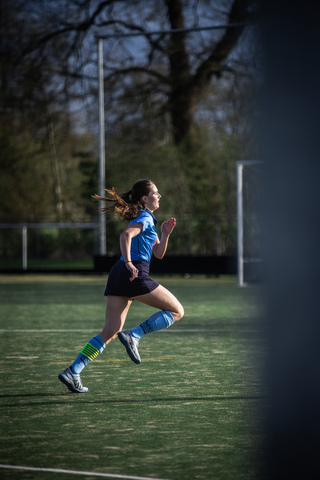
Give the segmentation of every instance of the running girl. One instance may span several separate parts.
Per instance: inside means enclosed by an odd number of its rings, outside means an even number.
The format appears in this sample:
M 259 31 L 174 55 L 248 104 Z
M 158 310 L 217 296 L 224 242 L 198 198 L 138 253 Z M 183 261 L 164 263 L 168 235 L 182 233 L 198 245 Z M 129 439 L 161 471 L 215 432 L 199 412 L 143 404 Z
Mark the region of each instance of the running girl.
M 88 393 L 88 388 L 82 385 L 80 373 L 87 364 L 103 351 L 107 344 L 117 337 L 124 346 L 131 360 L 138 365 L 141 361 L 138 349 L 140 339 L 147 334 L 169 327 L 184 316 L 184 309 L 176 297 L 164 287 L 149 277 L 149 270 L 152 253 L 160 260 L 166 253 L 169 238 L 176 224 L 175 218 L 171 218 L 161 224 L 161 236 L 160 241 L 156 231 L 157 221 L 153 212 L 158 209 L 161 196 L 155 184 L 149 180 L 140 180 L 134 184 L 131 190 L 118 196 L 114 188 L 107 191 L 113 198 L 94 196 L 94 200 L 102 200 L 112 205 L 102 208 L 107 213 L 116 211 L 122 219 L 129 221 L 129 226 L 120 234 L 120 241 L 121 257 L 112 268 L 109 274 L 105 293 L 107 300 L 105 325 L 102 332 L 92 338 L 83 348 L 74 362 L 57 377 L 73 392 L 80 393 Z M 159 310 L 133 329 L 122 331 L 129 309 L 133 299 Z

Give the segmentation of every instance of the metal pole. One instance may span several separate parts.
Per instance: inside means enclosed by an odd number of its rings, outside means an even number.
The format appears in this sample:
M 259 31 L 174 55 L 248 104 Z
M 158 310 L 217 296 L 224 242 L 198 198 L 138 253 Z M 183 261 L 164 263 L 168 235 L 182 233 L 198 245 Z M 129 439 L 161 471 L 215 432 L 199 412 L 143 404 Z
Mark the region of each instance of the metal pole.
M 242 194 L 243 184 L 243 165 L 238 161 L 237 168 L 237 203 L 238 207 L 237 216 L 238 238 L 238 277 L 239 287 L 244 285 L 243 257 L 244 253 L 243 248 L 243 198 Z
M 22 266 L 23 270 L 27 270 L 27 226 L 23 226 L 22 231 Z
M 99 195 L 104 197 L 105 193 L 105 130 L 104 107 L 104 87 L 103 64 L 103 40 L 99 38 L 98 45 L 98 66 L 99 88 Z M 106 229 L 105 218 L 103 212 L 99 211 L 99 226 L 100 236 L 99 255 L 106 255 Z M 100 202 L 101 207 L 103 202 Z

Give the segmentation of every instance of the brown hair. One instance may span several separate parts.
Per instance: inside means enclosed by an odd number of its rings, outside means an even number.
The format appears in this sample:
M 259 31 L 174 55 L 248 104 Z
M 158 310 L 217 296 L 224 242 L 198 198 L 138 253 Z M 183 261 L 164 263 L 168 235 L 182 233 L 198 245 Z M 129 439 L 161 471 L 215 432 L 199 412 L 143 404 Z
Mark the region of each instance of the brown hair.
M 121 194 L 117 194 L 113 186 L 111 190 L 106 188 L 106 192 L 113 198 L 102 197 L 95 194 L 92 198 L 98 201 L 113 202 L 110 206 L 101 207 L 101 210 L 107 213 L 117 212 L 118 216 L 122 219 L 131 220 L 135 218 L 139 215 L 139 211 L 146 208 L 142 200 L 141 200 L 143 196 L 148 196 L 154 183 L 150 180 L 139 180 L 133 185 L 131 190 Z

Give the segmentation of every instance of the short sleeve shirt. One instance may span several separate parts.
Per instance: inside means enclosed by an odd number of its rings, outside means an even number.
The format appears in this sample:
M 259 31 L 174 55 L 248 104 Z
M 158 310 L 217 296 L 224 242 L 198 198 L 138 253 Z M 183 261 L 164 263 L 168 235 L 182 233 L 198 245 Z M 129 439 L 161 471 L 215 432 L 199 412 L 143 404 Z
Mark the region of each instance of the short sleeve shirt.
M 131 260 L 140 260 L 150 263 L 154 244 L 158 242 L 158 236 L 156 231 L 156 227 L 157 221 L 153 214 L 149 209 L 139 211 L 139 216 L 130 221 L 129 225 L 137 223 L 142 223 L 142 229 L 140 233 L 136 236 L 132 238 L 131 245 Z M 120 260 L 124 260 L 122 255 Z

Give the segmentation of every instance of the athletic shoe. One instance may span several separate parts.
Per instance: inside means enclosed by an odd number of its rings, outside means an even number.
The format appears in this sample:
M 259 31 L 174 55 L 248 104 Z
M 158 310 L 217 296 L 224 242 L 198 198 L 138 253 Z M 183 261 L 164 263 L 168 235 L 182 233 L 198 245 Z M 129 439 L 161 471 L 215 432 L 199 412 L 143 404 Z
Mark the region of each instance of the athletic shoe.
M 118 337 L 121 342 L 126 348 L 128 354 L 130 358 L 133 362 L 137 364 L 141 363 L 141 359 L 138 351 L 139 341 L 138 339 L 134 338 L 131 334 L 129 330 L 125 330 L 127 331 L 119 332 Z
M 59 380 L 66 385 L 71 392 L 78 393 L 84 393 L 88 392 L 88 388 L 83 386 L 82 383 L 81 379 L 79 374 L 73 374 L 70 368 L 68 366 L 62 373 L 58 375 Z

